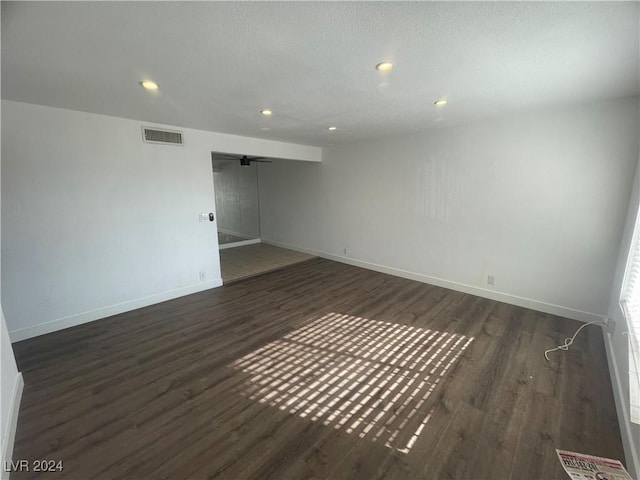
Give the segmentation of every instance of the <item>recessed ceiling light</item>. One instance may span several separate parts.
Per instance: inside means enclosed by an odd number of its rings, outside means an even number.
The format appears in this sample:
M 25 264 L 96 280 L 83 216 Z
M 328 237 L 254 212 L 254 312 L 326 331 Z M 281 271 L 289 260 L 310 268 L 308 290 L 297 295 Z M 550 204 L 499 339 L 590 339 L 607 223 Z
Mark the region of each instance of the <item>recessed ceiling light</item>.
M 448 100 L 442 99 L 435 102 L 433 103 L 437 106 L 443 106 L 448 104 Z
M 337 127 L 333 126 L 332 126 L 328 127 L 329 132 L 330 131 L 334 131 L 337 130 Z
M 392 63 L 388 62 L 383 62 L 378 64 L 377 64 L 375 68 L 379 71 L 386 72 L 392 70 L 394 66 Z
M 266 116 L 268 116 L 272 115 L 272 111 L 269 109 L 265 109 L 261 110 L 261 113 Z
M 150 80 L 145 80 L 140 82 L 139 82 L 141 86 L 148 90 L 156 90 L 158 89 L 158 85 L 154 82 Z

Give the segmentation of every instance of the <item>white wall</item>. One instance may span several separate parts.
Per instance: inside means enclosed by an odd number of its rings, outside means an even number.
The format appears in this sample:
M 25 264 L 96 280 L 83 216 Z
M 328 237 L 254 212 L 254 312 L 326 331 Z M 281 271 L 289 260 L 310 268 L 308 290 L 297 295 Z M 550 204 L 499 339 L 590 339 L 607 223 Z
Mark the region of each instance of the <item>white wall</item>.
M 532 112 L 463 126 L 327 149 L 320 165 L 277 162 L 260 171 L 261 232 L 263 240 L 433 283 L 582 320 L 594 320 L 606 314 L 638 149 L 638 98 L 632 98 L 574 107 Z M 493 288 L 486 283 L 489 273 L 496 278 Z
M 13 446 L 23 385 L 22 375 L 18 372 L 3 312 L 0 306 L 0 363 L 1 384 L 0 393 L 0 417 L 1 439 L 0 448 L 1 456 L 0 461 L 3 462 L 12 460 Z M 0 465 L 0 478 L 5 479 L 9 476 Z
M 18 371 L 3 311 L 0 303 L 0 428 L 0 461 L 3 465 L 12 459 L 13 447 L 23 384 L 22 376 Z M 0 468 L 0 478 L 4 479 L 10 477 L 4 468 Z M 1 273 L 0 275 L 0 291 L 2 284 Z M 0 173 L 1 171 L 1 158 L 0 154 Z M 0 196 L 0 208 L 1 206 L 1 194 Z
M 315 161 L 320 160 L 320 149 L 250 138 L 184 129 L 185 146 L 148 145 L 141 140 L 141 126 L 149 123 L 9 101 L 2 101 L 2 301 L 11 338 L 15 341 L 215 286 L 221 285 L 215 222 L 199 222 L 199 214 L 214 211 L 214 194 L 210 154 L 212 150 Z M 205 272 L 206 280 L 199 280 L 199 272 Z
M 608 313 L 608 317 L 615 321 L 613 331 L 608 331 L 606 338 L 607 353 L 619 422 L 623 438 L 625 442 L 625 454 L 627 461 L 627 467 L 635 478 L 640 478 L 640 425 L 630 423 L 629 366 L 628 338 L 623 334 L 628 331 L 619 303 L 626 265 L 631 244 L 640 201 L 640 164 L 636 169 L 632 192 L 630 197 L 626 221 L 613 283 Z

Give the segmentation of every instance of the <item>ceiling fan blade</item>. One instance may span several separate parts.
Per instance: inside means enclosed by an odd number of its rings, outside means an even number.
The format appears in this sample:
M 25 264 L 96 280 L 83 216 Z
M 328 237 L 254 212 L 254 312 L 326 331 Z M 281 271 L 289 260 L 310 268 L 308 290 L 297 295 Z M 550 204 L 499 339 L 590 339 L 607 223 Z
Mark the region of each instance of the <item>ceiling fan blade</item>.
M 229 154 L 215 154 L 214 157 L 214 159 L 226 160 L 239 160 L 242 158 L 241 157 Z
M 236 155 L 224 153 L 220 153 L 212 152 L 212 159 L 215 161 L 238 161 L 242 164 L 246 166 L 251 162 L 256 162 L 271 163 L 271 161 L 266 159 L 269 157 L 263 157 L 255 156 L 257 157 L 252 157 L 245 155 Z

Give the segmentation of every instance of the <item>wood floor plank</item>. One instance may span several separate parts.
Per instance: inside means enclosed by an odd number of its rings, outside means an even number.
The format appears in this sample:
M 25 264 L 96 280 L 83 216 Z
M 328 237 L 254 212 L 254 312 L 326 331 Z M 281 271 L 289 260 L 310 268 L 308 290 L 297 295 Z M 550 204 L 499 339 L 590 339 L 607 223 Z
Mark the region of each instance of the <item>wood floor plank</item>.
M 568 352 L 553 352 L 547 362 L 542 352 L 563 342 L 582 324 L 574 321 L 454 291 L 316 258 L 207 291 L 14 344 L 15 351 L 25 382 L 13 459 L 56 459 L 64 461 L 63 473 L 15 472 L 11 478 L 112 479 L 199 478 L 240 479 L 525 479 L 560 478 L 564 475 L 555 454 L 555 447 L 624 460 L 600 327 L 586 327 Z

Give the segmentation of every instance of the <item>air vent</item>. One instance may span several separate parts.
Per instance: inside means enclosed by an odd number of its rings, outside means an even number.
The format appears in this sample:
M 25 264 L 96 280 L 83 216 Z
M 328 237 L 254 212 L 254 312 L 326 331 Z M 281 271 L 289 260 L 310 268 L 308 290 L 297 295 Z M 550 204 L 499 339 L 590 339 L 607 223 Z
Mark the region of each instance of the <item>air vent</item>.
M 142 127 L 143 141 L 149 143 L 164 144 L 179 145 L 183 145 L 183 139 L 182 132 L 178 131 L 164 130 L 154 129 L 146 127 Z

